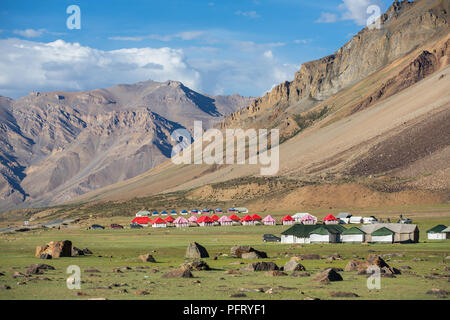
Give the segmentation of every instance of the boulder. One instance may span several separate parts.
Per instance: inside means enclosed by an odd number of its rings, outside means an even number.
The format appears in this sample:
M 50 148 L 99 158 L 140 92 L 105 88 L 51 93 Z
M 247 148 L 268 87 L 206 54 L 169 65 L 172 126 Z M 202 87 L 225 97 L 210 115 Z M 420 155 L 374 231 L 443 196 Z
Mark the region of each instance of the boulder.
M 347 272 L 356 271 L 358 271 L 358 266 L 362 263 L 363 263 L 362 261 L 354 260 L 350 260 L 347 264 L 344 270 Z
M 87 248 L 85 248 L 81 251 L 83 251 L 84 255 L 94 254 L 93 253 L 90 249 Z
M 42 254 L 38 257 L 41 259 L 52 259 L 52 256 L 49 254 Z
M 184 268 L 189 270 L 192 271 L 192 270 L 201 271 L 211 270 L 211 269 L 207 263 L 202 260 L 195 259 L 194 261 L 188 262 L 181 265 L 180 268 Z
M 84 255 L 84 251 L 78 248 L 74 247 L 72 247 L 71 255 L 74 256 L 80 256 Z
M 250 263 L 244 267 L 243 266 L 242 271 L 253 271 L 251 272 L 258 271 L 266 271 L 279 270 L 279 267 L 273 262 L 253 262 L 255 263 Z
M 332 281 L 341 281 L 343 280 L 342 276 L 333 269 L 331 268 L 329 268 L 322 271 L 315 275 L 312 281 L 317 281 L 323 283 L 328 283 Z
M 193 276 L 190 270 L 184 268 L 180 268 L 169 272 L 163 275 L 162 278 L 192 278 Z
M 50 254 L 53 258 L 66 257 L 71 257 L 72 255 L 72 245 L 71 241 L 67 240 L 63 240 L 65 241 L 52 241 L 43 246 L 40 246 L 36 247 L 35 257 L 39 257 L 43 254 Z
M 145 255 L 140 255 L 139 258 L 141 260 L 144 262 L 148 262 L 155 263 L 156 261 L 152 255 L 148 254 L 143 254 Z
M 189 244 L 186 251 L 185 258 L 192 258 L 196 259 L 203 258 L 207 258 L 210 256 L 209 255 L 206 249 L 201 245 L 195 242 L 193 242 Z
M 260 259 L 267 258 L 267 256 L 264 252 L 256 251 L 257 250 L 250 252 L 246 253 L 242 253 L 241 258 L 244 259 Z
M 253 248 L 249 246 L 234 245 L 230 250 L 231 254 L 232 257 L 239 258 L 250 259 L 254 259 L 267 258 L 267 254 L 264 252 L 256 250 Z M 256 253 L 254 254 L 248 255 L 246 254 L 251 254 L 249 253 Z M 243 254 L 244 256 L 245 254 L 246 258 L 244 258 Z
M 286 263 L 284 267 L 284 271 L 288 272 L 297 271 L 304 271 L 306 270 L 304 266 L 295 260 L 292 260 L 292 259 Z
M 365 261 L 353 260 L 349 261 L 346 267 L 345 266 L 345 271 L 357 271 L 358 274 L 367 274 L 367 269 L 371 266 L 376 266 L 380 268 L 380 272 L 385 275 L 401 274 L 400 270 L 395 268 L 391 268 L 381 257 L 375 254 L 370 254 Z
M 29 266 L 26 271 L 27 274 L 42 274 L 44 270 L 55 270 L 55 268 L 53 266 L 45 264 L 33 264 Z

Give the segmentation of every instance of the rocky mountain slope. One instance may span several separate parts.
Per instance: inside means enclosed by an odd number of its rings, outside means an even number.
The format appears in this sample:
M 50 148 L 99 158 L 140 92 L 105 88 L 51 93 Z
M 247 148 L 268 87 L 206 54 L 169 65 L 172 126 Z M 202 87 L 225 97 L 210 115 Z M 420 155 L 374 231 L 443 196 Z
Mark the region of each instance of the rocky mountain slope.
M 55 204 L 104 186 L 134 177 L 154 167 L 170 157 L 173 142 L 169 135 L 177 128 L 192 129 L 194 120 L 201 120 L 205 128 L 212 126 L 228 114 L 248 104 L 252 99 L 237 95 L 216 97 L 200 94 L 175 81 L 169 81 L 162 83 L 148 81 L 129 85 L 118 85 L 113 87 L 83 92 L 54 92 L 44 93 L 34 92 L 27 96 L 14 100 L 0 96 L 0 209 L 4 210 L 29 205 L 38 205 Z
M 227 194 L 227 201 L 259 210 L 272 210 L 276 207 L 291 210 L 303 207 L 370 206 L 440 203 L 450 201 L 450 153 L 450 135 L 448 121 L 450 106 L 450 56 L 449 1 L 419 0 L 413 3 L 396 1 L 381 18 L 381 30 L 364 28 L 333 55 L 303 65 L 293 81 L 280 84 L 269 93 L 229 116 L 219 125 L 223 129 L 233 127 L 280 128 L 283 142 L 280 147 L 280 169 L 277 175 L 257 182 L 257 187 L 247 184 L 247 180 L 259 177 L 260 165 L 191 165 L 177 166 L 170 162 L 166 162 L 139 176 L 84 195 L 76 202 L 123 201 L 136 197 L 146 197 L 159 193 L 188 192 L 187 199 L 203 201 L 222 199 L 220 195 Z

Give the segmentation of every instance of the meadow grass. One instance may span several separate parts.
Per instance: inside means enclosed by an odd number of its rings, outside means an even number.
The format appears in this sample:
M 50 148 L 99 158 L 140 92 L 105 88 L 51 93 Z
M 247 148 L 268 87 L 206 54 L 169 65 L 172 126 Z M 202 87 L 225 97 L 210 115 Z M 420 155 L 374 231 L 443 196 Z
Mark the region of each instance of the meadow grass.
M 415 219 L 420 229 L 420 242 L 415 244 L 313 244 L 300 246 L 296 245 L 262 242 L 262 234 L 271 233 L 279 236 L 289 226 L 251 226 L 176 228 L 161 229 L 157 228 L 111 230 L 86 230 L 85 225 L 78 227 L 69 226 L 60 230 L 54 229 L 39 229 L 22 233 L 0 234 L 0 271 L 5 275 L 0 277 L 0 286 L 9 285 L 11 290 L 0 290 L 0 299 L 81 299 L 101 297 L 113 299 L 231 299 L 230 294 L 238 292 L 242 289 L 273 288 L 273 294 L 245 290 L 246 299 L 303 299 L 308 296 L 323 299 L 340 299 L 329 296 L 331 291 L 353 292 L 359 295 L 359 299 L 442 299 L 426 293 L 433 287 L 450 291 L 449 273 L 446 269 L 450 261 L 443 259 L 450 254 L 450 240 L 438 241 L 427 240 L 425 231 L 437 224 L 450 225 L 450 218 L 436 217 Z M 344 259 L 332 261 L 326 259 L 301 261 L 311 277 L 268 276 L 263 272 L 245 272 L 239 275 L 224 274 L 226 270 L 241 268 L 244 264 L 232 264 L 241 262 L 248 263 L 255 261 L 233 258 L 229 255 L 231 246 L 236 245 L 249 245 L 268 254 L 269 258 L 263 260 L 275 262 L 280 268 L 289 260 L 291 255 L 315 253 L 324 256 L 339 253 Z M 381 278 L 381 290 L 367 290 L 366 276 L 350 272 L 340 272 L 344 280 L 326 285 L 311 281 L 314 274 L 327 267 L 345 268 L 348 261 L 356 258 L 364 259 L 371 253 L 383 254 L 392 253 L 402 253 L 402 257 L 385 258 L 392 267 L 410 266 L 412 270 L 404 270 L 395 278 Z M 181 279 L 164 279 L 162 275 L 183 263 L 187 246 L 194 240 L 207 248 L 210 258 L 204 259 L 214 271 L 192 271 L 195 278 Z M 35 247 L 54 240 L 71 240 L 77 248 L 89 248 L 95 254 L 88 256 L 42 260 L 34 257 Z M 25 272 L 27 266 L 34 263 L 49 263 L 57 270 L 46 271 L 43 276 L 51 280 L 28 281 L 22 285 L 23 278 L 12 279 L 13 272 Z M 71 265 L 78 265 L 81 269 L 81 290 L 70 290 L 66 288 L 67 268 Z M 130 221 L 129 217 L 96 218 L 96 222 L 106 225 L 112 222 L 125 223 Z M 138 255 L 151 253 L 158 263 L 144 263 L 139 260 Z M 107 289 L 97 288 L 126 282 L 126 287 Z M 112 273 L 112 269 L 126 266 L 133 268 L 122 273 Z M 136 269 L 140 266 L 148 266 L 152 269 L 159 269 L 158 273 L 151 273 L 149 269 Z M 136 290 L 146 290 L 150 294 L 144 296 L 135 294 Z M 88 273 L 83 270 L 97 268 L 101 273 Z M 76 296 L 78 291 L 84 292 L 87 296 Z M 128 293 L 122 293 L 120 289 L 127 289 Z M 423 261 L 412 261 L 418 257 Z M 217 255 L 218 260 L 211 259 Z

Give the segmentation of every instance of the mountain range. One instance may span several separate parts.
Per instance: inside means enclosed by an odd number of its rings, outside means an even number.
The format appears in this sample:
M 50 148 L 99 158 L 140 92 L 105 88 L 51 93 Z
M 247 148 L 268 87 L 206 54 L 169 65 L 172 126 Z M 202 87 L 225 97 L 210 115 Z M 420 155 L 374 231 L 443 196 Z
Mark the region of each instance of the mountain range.
M 16 101 L 2 97 L 1 128 L 9 128 L 10 138 L 1 140 L 3 172 L 14 172 L 2 190 L 16 190 L 5 197 L 22 204 L 24 192 L 36 200 L 35 205 L 65 203 L 88 212 L 99 203 L 108 203 L 110 211 L 129 213 L 151 205 L 151 209 L 163 209 L 152 197 L 167 195 L 172 205 L 191 203 L 245 206 L 254 211 L 343 208 L 356 207 L 361 208 L 406 205 L 441 204 L 450 202 L 450 55 L 449 0 L 418 0 L 413 2 L 396 0 L 379 19 L 380 28 L 366 27 L 331 55 L 303 64 L 293 80 L 282 83 L 260 98 L 252 99 L 236 96 L 220 98 L 186 95 L 187 99 L 202 107 L 194 108 L 189 121 L 183 122 L 183 116 L 178 116 L 179 109 L 168 112 L 164 108 L 174 107 L 162 93 L 152 96 L 163 102 L 160 109 L 151 108 L 149 103 L 142 103 L 145 93 L 136 98 L 124 85 L 82 94 L 86 109 L 95 113 L 98 108 L 112 112 L 112 120 L 101 113 L 87 125 L 85 117 L 66 110 L 76 105 L 68 93 L 49 93 L 46 102 L 51 100 L 47 114 L 64 122 L 57 130 L 42 129 L 42 107 L 24 101 L 40 101 L 37 95 L 22 98 L 22 104 L 35 112 L 9 111 Z M 210 125 L 222 130 L 229 128 L 276 128 L 280 130 L 280 169 L 274 177 L 260 177 L 260 165 L 177 165 L 165 160 L 164 154 L 170 147 L 166 134 L 179 125 L 188 128 L 193 119 L 211 120 Z M 138 153 L 143 132 L 134 125 L 136 120 L 121 105 L 134 106 L 146 105 L 140 111 L 154 117 L 147 129 L 153 142 L 145 143 L 149 151 Z M 142 153 L 160 156 L 147 172 L 139 160 Z M 121 132 L 128 132 L 136 148 L 129 152 Z M 104 116 L 108 125 L 98 125 L 98 120 Z M 4 152 L 12 144 L 16 145 L 15 152 Z M 110 151 L 100 159 L 103 146 Z M 106 180 L 105 176 L 112 174 L 116 181 Z M 167 82 L 165 89 L 173 83 Z M 91 129 L 82 130 L 83 125 Z
M 205 128 L 210 127 L 232 112 L 248 104 L 253 99 L 237 95 L 227 96 L 217 96 L 203 95 L 188 88 L 178 81 L 157 82 L 148 81 L 129 85 L 119 85 L 108 88 L 81 92 L 33 92 L 29 95 L 15 100 L 0 96 L 0 206 L 2 210 L 31 205 L 44 205 L 65 201 L 85 193 L 138 175 L 154 167 L 170 157 L 173 142 L 170 135 L 175 129 L 182 128 L 192 130 L 194 120 L 201 120 Z

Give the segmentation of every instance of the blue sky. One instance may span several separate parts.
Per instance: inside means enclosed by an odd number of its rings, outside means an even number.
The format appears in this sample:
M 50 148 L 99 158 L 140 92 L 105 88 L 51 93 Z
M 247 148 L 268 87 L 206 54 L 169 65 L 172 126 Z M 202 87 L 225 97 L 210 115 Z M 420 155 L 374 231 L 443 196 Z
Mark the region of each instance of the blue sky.
M 274 85 L 286 80 L 291 80 L 302 63 L 331 54 L 346 42 L 364 26 L 368 16 L 366 10 L 369 5 L 377 4 L 383 13 L 391 1 L 379 0 L 336 0 L 314 1 L 305 0 L 183 1 L 176 0 L 158 1 L 131 0 L 125 1 L 78 1 L 50 0 L 44 1 L 0 0 L 0 94 L 15 98 L 27 94 L 31 91 L 72 90 L 88 90 L 123 83 L 131 83 L 151 79 L 157 81 L 178 80 L 198 91 L 211 94 L 227 94 L 238 93 L 244 95 L 261 96 Z M 81 12 L 81 30 L 69 30 L 66 26 L 67 15 L 66 8 L 72 4 L 79 5 Z

